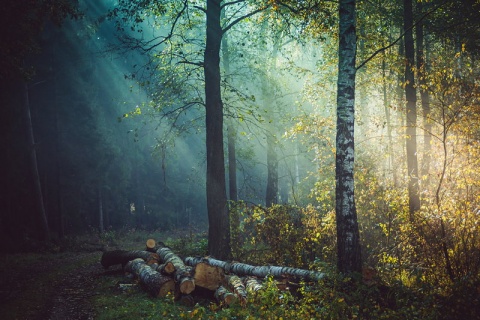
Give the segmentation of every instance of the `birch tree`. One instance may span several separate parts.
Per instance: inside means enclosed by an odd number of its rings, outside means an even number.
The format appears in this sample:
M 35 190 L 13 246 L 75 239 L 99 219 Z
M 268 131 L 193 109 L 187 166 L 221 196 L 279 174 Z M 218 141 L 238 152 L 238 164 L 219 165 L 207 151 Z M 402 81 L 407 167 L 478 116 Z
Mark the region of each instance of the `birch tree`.
M 356 0 L 341 0 L 339 8 L 339 52 L 337 90 L 337 118 L 336 141 L 336 206 L 337 238 L 337 263 L 340 273 L 360 272 L 362 266 L 359 233 L 354 194 L 354 118 L 356 61 Z

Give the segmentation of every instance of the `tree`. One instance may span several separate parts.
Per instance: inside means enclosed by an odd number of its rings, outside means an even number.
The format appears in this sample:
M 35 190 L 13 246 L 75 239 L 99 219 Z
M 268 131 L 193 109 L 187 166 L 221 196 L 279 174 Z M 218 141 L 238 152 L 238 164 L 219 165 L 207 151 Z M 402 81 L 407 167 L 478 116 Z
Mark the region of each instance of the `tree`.
M 30 90 L 32 86 L 29 82 L 33 77 L 35 71 L 31 65 L 32 58 L 40 52 L 40 35 L 44 34 L 45 27 L 49 22 L 59 26 L 68 17 L 76 18 L 78 14 L 73 3 L 69 1 L 52 0 L 43 2 L 33 1 L 4 1 L 0 15 L 0 41 L 2 45 L 0 49 L 0 70 L 1 94 L 14 95 L 7 87 L 19 85 L 14 90 L 22 93 L 22 106 L 25 123 L 23 127 L 27 138 L 26 147 L 30 156 L 30 166 L 32 179 L 28 182 L 34 186 L 34 190 L 36 207 L 32 208 L 39 218 L 34 220 L 35 230 L 40 225 L 38 236 L 43 240 L 49 240 L 49 226 L 40 176 L 36 141 L 34 135 L 34 128 L 31 109 Z M 2 113 L 8 117 L 10 105 L 2 103 Z M 8 119 L 7 122 L 12 122 L 16 119 Z M 2 131 L 2 136 L 6 134 Z M 9 202 L 10 198 L 5 200 Z
M 360 241 L 354 194 L 354 117 L 356 61 L 356 0 L 341 0 L 339 8 L 339 41 L 338 52 L 339 56 L 338 67 L 337 96 L 337 118 L 336 141 L 336 200 L 337 242 L 337 262 L 339 271 L 343 273 L 360 272 L 362 267 Z
M 220 22 L 221 11 L 220 0 L 207 0 L 206 15 L 207 19 L 206 24 L 206 43 L 204 59 L 205 88 L 206 132 L 207 170 L 207 179 L 206 183 L 207 191 L 207 205 L 209 220 L 208 247 L 210 254 L 216 257 L 225 258 L 230 255 L 230 231 L 229 215 L 227 209 L 224 154 L 223 143 L 223 103 L 221 98 L 220 81 L 220 54 L 221 42 L 223 31 Z
M 139 49 L 148 52 L 167 44 L 171 43 L 183 18 L 189 26 L 191 19 L 189 15 L 191 9 L 199 10 L 206 15 L 205 48 L 202 62 L 184 60 L 184 50 L 180 48 L 174 52 L 174 56 L 183 58 L 170 62 L 203 67 L 204 75 L 206 147 L 207 168 L 206 173 L 206 194 L 209 225 L 208 240 L 208 250 L 211 255 L 223 259 L 230 255 L 229 232 L 229 218 L 227 205 L 224 156 L 223 137 L 223 105 L 221 93 L 220 52 L 223 35 L 236 24 L 249 17 L 266 9 L 270 6 L 261 4 L 255 7 L 250 7 L 248 1 L 243 0 L 239 1 L 226 2 L 219 0 L 206 0 L 206 7 L 202 7 L 195 3 L 184 1 L 176 7 L 174 1 L 120 1 L 120 6 L 113 11 L 113 15 L 122 15 L 123 22 L 131 21 L 138 26 L 146 18 L 141 13 L 164 15 L 171 3 L 174 10 L 170 24 L 170 31 L 165 35 L 148 40 L 130 37 L 125 42 L 130 49 Z M 227 25 L 221 26 L 221 13 L 227 6 L 236 6 L 238 10 L 228 19 Z M 184 31 L 188 33 L 188 25 Z M 142 28 L 138 27 L 138 31 L 142 32 Z M 183 112 L 186 108 L 179 107 Z M 186 38 L 181 37 L 183 42 Z
M 404 43 L 405 47 L 405 95 L 407 103 L 406 108 L 406 131 L 405 133 L 407 164 L 408 193 L 409 199 L 409 212 L 412 219 L 414 212 L 420 210 L 419 180 L 418 173 L 417 148 L 417 135 L 416 131 L 417 125 L 416 94 L 414 73 L 415 63 L 415 55 L 413 33 L 412 27 L 413 25 L 413 7 L 412 0 L 404 0 L 404 26 L 405 39 Z

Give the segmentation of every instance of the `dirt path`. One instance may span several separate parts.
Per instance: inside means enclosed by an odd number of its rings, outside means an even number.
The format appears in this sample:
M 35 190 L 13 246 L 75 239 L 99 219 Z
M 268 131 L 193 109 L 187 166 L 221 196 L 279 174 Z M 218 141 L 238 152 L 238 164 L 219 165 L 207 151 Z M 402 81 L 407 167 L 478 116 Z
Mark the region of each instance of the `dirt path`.
M 84 320 L 93 319 L 95 314 L 88 301 L 93 295 L 98 294 L 95 290 L 95 283 L 99 276 L 103 273 L 103 267 L 97 262 L 75 270 L 67 275 L 64 275 L 58 278 L 53 295 L 51 298 L 51 304 L 48 308 L 45 319 L 59 320 L 72 319 L 80 319 Z
M 88 253 L 72 253 L 55 255 L 35 256 L 30 255 L 12 256 L 6 257 L 0 267 L 0 319 L 50 319 L 57 320 L 94 319 L 95 314 L 89 303 L 89 298 L 98 293 L 96 289 L 96 280 L 105 272 L 99 262 L 102 252 L 90 252 Z

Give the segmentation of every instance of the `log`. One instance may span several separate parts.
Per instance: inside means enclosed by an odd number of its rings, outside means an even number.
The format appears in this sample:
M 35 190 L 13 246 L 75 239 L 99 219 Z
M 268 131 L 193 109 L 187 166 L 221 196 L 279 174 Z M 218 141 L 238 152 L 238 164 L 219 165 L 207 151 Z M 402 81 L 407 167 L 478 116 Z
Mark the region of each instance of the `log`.
M 159 263 L 152 264 L 151 267 L 154 270 L 165 275 L 173 275 L 175 271 L 175 267 L 174 266 L 171 262 L 166 262 L 168 263 L 157 264 Z
M 150 238 L 151 239 L 147 239 L 146 244 L 146 248 L 145 250 L 150 252 L 154 252 L 155 254 L 156 250 L 156 242 L 155 240 Z
M 234 293 L 235 293 L 239 300 L 242 305 L 245 305 L 247 301 L 247 292 L 244 284 L 240 277 L 239 277 L 235 275 L 231 275 L 225 278 L 228 285 L 228 289 L 229 289 Z
M 213 266 L 208 263 L 207 259 L 187 257 L 184 261 L 186 265 L 190 266 L 194 268 L 193 277 L 195 281 L 195 285 L 211 290 L 216 290 L 225 280 L 225 274 L 222 268 L 217 266 Z
M 145 251 L 135 250 L 131 251 L 121 250 L 115 250 L 109 251 L 104 252 L 101 258 L 101 262 L 102 266 L 106 269 L 114 265 L 120 264 L 124 266 L 130 261 L 139 258 L 143 259 L 147 264 L 152 264 L 159 261 L 159 256 L 155 253 Z
M 247 292 L 255 293 L 262 290 L 263 288 L 263 283 L 255 277 L 245 277 L 244 279 L 244 283 Z
M 236 296 L 224 287 L 222 286 L 221 286 L 217 288 L 215 292 L 215 297 L 218 302 L 222 304 L 230 305 L 236 301 Z
M 166 264 L 167 263 L 172 263 L 175 268 L 173 275 L 175 280 L 179 285 L 179 289 L 182 294 L 190 294 L 195 288 L 195 282 L 191 274 L 191 270 L 186 266 L 181 258 L 177 255 L 169 248 L 165 246 L 161 246 L 157 251 L 161 261 Z
M 140 284 L 145 288 L 146 292 L 155 297 L 165 297 L 169 293 L 175 291 L 175 282 L 171 277 L 165 276 L 155 271 L 141 258 L 137 258 L 137 259 L 129 261 L 125 266 L 124 270 L 135 275 L 139 280 Z
M 199 259 L 202 259 L 212 266 L 217 266 L 223 269 L 228 274 L 235 274 L 239 276 L 254 276 L 259 278 L 263 278 L 270 275 L 277 278 L 292 278 L 307 281 L 318 281 L 326 275 L 320 272 L 302 269 L 288 267 L 274 266 L 255 266 L 237 262 L 226 262 L 209 257 L 205 258 L 189 258 L 184 259 L 190 263 Z

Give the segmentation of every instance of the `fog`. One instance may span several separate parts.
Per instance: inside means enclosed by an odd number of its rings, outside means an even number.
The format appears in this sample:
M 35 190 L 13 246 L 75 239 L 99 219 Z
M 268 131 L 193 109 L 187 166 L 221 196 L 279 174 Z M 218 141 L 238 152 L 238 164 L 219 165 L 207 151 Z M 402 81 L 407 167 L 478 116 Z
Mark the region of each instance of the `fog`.
M 67 20 L 61 28 L 49 24 L 41 39 L 42 52 L 29 61 L 37 69 L 28 89 L 40 176 L 48 221 L 54 233 L 61 236 L 100 228 L 128 228 L 165 229 L 183 227 L 207 228 L 205 177 L 206 167 L 204 91 L 203 70 L 200 63 L 203 58 L 205 18 L 201 12 L 191 13 L 188 19 L 179 19 L 172 38 L 157 47 L 152 42 L 167 36 L 171 30 L 168 14 L 146 17 L 143 22 L 132 27 L 125 21 L 108 15 L 114 7 L 115 1 L 79 1 L 83 16 L 76 20 Z M 299 36 L 287 30 L 279 32 L 269 27 L 268 16 L 239 23 L 225 33 L 222 51 L 222 93 L 225 121 L 225 158 L 228 172 L 227 125 L 235 129 L 238 199 L 265 206 L 268 175 L 268 142 L 274 151 L 278 177 L 276 202 L 303 205 L 319 201 L 318 190 L 328 190 L 331 198 L 334 188 L 334 128 L 336 75 L 335 40 L 329 39 L 317 40 Z M 4 220 L 14 230 L 23 229 L 26 237 L 34 236 L 35 232 L 27 212 L 34 210 L 36 205 L 30 194 L 34 193 L 27 161 L 22 159 L 24 143 L 22 122 L 14 123 L 8 139 L 19 141 L 17 147 L 9 151 L 5 167 L 16 165 L 17 170 L 6 174 L 10 187 Z M 362 96 L 366 92 L 360 83 L 360 104 L 358 116 L 360 125 L 357 134 L 371 145 L 382 148 L 385 125 L 371 126 L 365 119 L 374 119 L 373 114 L 383 117 L 383 106 Z M 227 13 L 226 25 L 242 12 Z M 373 152 L 374 147 L 361 149 L 359 154 Z M 104 220 L 99 223 L 98 210 L 103 210 Z M 21 101 L 18 95 L 12 95 L 11 101 Z M 382 83 L 369 83 L 369 89 Z

